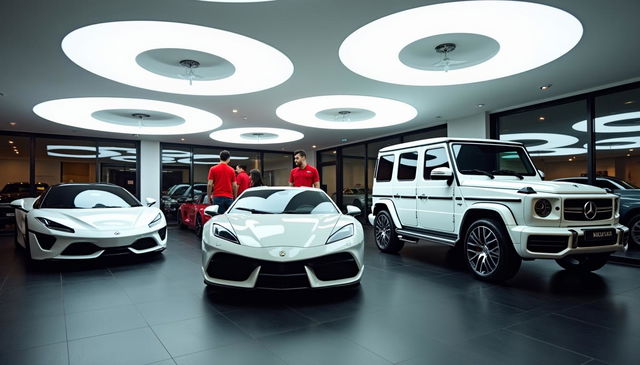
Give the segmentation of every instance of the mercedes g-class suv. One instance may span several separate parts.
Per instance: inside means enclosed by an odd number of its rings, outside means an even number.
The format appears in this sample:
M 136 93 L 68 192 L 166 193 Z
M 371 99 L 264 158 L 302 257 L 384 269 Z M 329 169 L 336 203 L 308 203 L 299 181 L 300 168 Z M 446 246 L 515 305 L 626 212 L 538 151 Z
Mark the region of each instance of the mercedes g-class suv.
M 462 253 L 472 274 L 479 279 L 491 281 L 503 281 L 515 276 L 523 260 L 542 259 L 554 259 L 565 269 L 577 271 L 594 271 L 605 265 L 610 254 L 623 248 L 628 240 L 629 229 L 619 223 L 619 197 L 600 188 L 580 184 L 542 181 L 544 174 L 536 169 L 522 143 L 477 139 L 434 138 L 386 147 L 379 151 L 373 187 L 373 211 L 368 218 L 374 229 L 376 245 L 383 252 L 398 252 L 406 242 L 414 243 L 422 239 L 454 246 Z

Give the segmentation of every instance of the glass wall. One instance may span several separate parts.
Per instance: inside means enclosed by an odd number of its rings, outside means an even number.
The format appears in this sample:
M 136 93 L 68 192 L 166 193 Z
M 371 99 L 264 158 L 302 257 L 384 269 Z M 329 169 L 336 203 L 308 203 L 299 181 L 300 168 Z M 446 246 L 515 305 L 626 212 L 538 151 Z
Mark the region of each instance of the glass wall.
M 40 138 L 36 139 L 35 169 L 36 181 L 52 185 L 62 183 L 86 183 L 97 182 L 96 173 L 96 163 L 97 159 L 112 155 L 107 151 L 97 154 L 97 147 L 95 142 L 91 141 L 56 139 L 48 138 Z
M 14 209 L 9 206 L 12 201 L 19 198 L 32 196 L 38 192 L 32 190 L 30 183 L 29 158 L 29 139 L 25 137 L 9 136 L 2 135 L 0 138 L 0 171 L 3 171 L 0 175 L 0 232 L 7 233 L 13 230 L 14 216 Z
M 321 176 L 321 186 L 345 212 L 347 204 L 359 207 L 364 212 L 359 218 L 366 222 L 366 215 L 370 213 L 372 197 L 371 192 L 375 170 L 378 151 L 382 148 L 400 143 L 439 137 L 447 137 L 446 124 L 435 127 L 377 139 L 366 142 L 348 145 L 332 149 L 317 151 L 318 168 Z
M 289 153 L 275 153 L 265 152 L 263 155 L 263 169 L 262 171 L 264 184 L 270 186 L 288 186 L 290 172 L 293 166 L 293 156 Z
M 97 163 L 99 174 L 99 182 L 110 183 L 121 186 L 128 190 L 131 194 L 136 195 L 137 183 L 137 149 L 135 142 L 98 142 L 98 158 Z

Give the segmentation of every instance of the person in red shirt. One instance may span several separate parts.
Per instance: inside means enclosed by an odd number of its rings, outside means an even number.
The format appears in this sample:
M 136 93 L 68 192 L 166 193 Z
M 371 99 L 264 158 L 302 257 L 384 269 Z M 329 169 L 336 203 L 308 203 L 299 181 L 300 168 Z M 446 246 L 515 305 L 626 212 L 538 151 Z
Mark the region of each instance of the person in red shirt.
M 227 150 L 220 151 L 220 163 L 210 168 L 208 176 L 207 196 L 212 196 L 213 205 L 218 205 L 218 211 L 223 214 L 229 208 L 237 194 L 238 186 L 236 182 L 236 175 L 234 169 L 229 166 L 230 158 L 230 154 Z
M 318 170 L 307 163 L 305 151 L 301 150 L 294 151 L 294 161 L 297 167 L 291 170 L 289 181 L 289 186 L 302 187 L 307 187 L 320 188 L 320 180 Z
M 246 166 L 244 165 L 237 165 L 235 170 L 237 174 L 236 179 L 237 187 L 238 185 L 237 192 L 237 196 L 239 196 L 243 192 L 250 187 L 250 182 L 251 184 L 250 178 L 246 171 Z

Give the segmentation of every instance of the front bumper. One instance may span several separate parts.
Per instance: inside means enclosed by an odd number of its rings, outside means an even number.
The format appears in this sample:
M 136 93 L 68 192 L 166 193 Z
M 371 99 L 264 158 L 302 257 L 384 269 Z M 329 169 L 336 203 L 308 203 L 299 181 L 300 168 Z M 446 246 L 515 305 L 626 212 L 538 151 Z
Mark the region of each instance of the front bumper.
M 123 232 L 117 236 L 103 234 L 86 232 L 68 233 L 58 233 L 54 231 L 42 232 L 28 231 L 31 256 L 35 260 L 45 260 L 49 259 L 70 260 L 94 259 L 103 256 L 123 254 L 143 254 L 165 250 L 167 243 L 167 229 L 166 224 L 164 227 L 143 233 Z
M 578 254 L 605 253 L 611 253 L 622 250 L 628 241 L 629 235 L 629 228 L 620 224 L 610 226 L 557 227 L 511 226 L 508 230 L 516 250 L 521 257 L 530 259 L 541 258 L 556 259 Z M 589 241 L 586 237 L 586 233 L 591 230 L 607 230 L 612 228 L 615 232 L 610 239 L 599 241 L 595 240 Z
M 258 248 L 239 245 L 234 243 L 216 239 L 214 244 L 206 243 L 203 239 L 202 272 L 206 284 L 242 288 L 250 288 L 274 290 L 289 290 L 333 287 L 354 284 L 360 281 L 364 268 L 363 262 L 364 242 L 362 237 L 358 237 L 358 241 L 348 239 L 328 245 L 304 248 L 287 246 Z

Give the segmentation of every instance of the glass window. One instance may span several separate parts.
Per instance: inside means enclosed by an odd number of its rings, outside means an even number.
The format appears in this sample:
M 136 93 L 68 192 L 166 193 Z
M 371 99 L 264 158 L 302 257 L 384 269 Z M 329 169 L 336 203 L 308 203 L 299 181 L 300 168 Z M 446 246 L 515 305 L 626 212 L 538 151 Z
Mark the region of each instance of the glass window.
M 390 181 L 392 176 L 393 167 L 395 159 L 395 155 L 385 155 L 381 156 L 378 162 L 376 174 L 376 181 L 381 182 Z
M 366 206 L 365 197 L 365 179 L 366 181 L 365 170 L 366 163 L 365 156 L 365 144 L 356 145 L 342 148 L 343 172 L 343 181 L 342 204 L 341 209 L 346 210 L 346 205 L 353 205 L 364 211 Z
M 337 151 L 338 150 L 331 150 L 329 151 L 322 151 L 320 154 L 320 159 L 319 163 L 323 163 L 336 161 Z
M 336 182 L 337 182 L 336 171 L 336 167 L 335 163 L 330 165 L 326 165 L 321 167 L 320 173 L 321 177 L 320 185 L 322 190 L 326 192 L 335 202 L 337 198 L 336 191 L 337 187 Z
M 619 187 L 608 181 L 604 179 L 598 179 L 595 181 L 595 185 L 598 187 L 605 189 L 617 190 L 620 188 Z
M 536 176 L 536 171 L 529 161 L 524 149 L 517 146 L 503 146 L 484 144 L 453 144 L 453 150 L 457 167 L 460 173 L 481 175 L 485 174 L 502 175 L 515 175 Z
M 406 181 L 415 179 L 417 166 L 418 155 L 417 150 L 413 152 L 403 153 L 400 156 L 400 160 L 398 168 L 397 176 L 398 180 L 402 180 Z
M 254 189 L 246 191 L 243 195 L 232 207 L 230 214 L 329 214 L 338 213 L 334 205 L 328 197 L 322 192 L 299 189 Z
M 560 178 L 587 176 L 587 152 L 586 145 L 588 141 L 587 133 L 576 129 L 574 124 L 588 119 L 586 100 L 582 100 L 537 109 L 519 113 L 510 114 L 499 118 L 499 128 L 500 139 L 521 142 L 526 146 L 536 167 L 544 172 L 548 180 Z
M 425 161 L 423 173 L 423 177 L 426 181 L 431 179 L 431 171 L 436 168 L 441 167 L 450 167 L 449 164 L 448 159 L 445 148 L 436 148 L 425 151 Z
M 136 170 L 137 154 L 136 143 L 131 143 L 121 142 L 117 143 L 113 142 L 99 142 L 98 146 L 99 156 L 98 161 L 97 159 L 100 182 L 111 183 L 123 187 L 132 194 L 136 195 L 137 189 Z
M 46 185 L 38 184 L 34 192 L 30 186 L 29 151 L 29 138 L 0 135 L 0 171 L 3 171 L 0 175 L 0 232 L 6 230 L 13 230 L 14 216 L 14 209 L 9 206 L 10 202 L 16 199 L 37 195 L 45 189 Z
M 181 203 L 177 200 L 189 195 L 191 184 L 190 176 L 191 156 L 190 147 L 175 145 L 163 145 L 161 152 L 162 167 L 161 180 L 161 197 L 160 208 L 164 213 L 168 223 L 177 223 L 176 213 L 178 208 Z
M 263 155 L 264 166 L 263 167 L 263 183 L 268 186 L 288 186 L 288 183 L 291 171 L 293 167 L 293 156 L 289 153 L 275 153 L 265 152 Z
M 96 174 L 96 162 L 98 158 L 102 158 L 112 154 L 107 151 L 98 152 L 98 150 L 95 142 L 88 142 L 76 140 L 37 138 L 36 143 L 35 169 L 36 173 L 35 180 L 50 185 L 61 183 L 88 183 L 97 181 Z
M 120 187 L 107 185 L 95 185 L 74 184 L 68 185 L 52 187 L 44 197 L 40 207 L 43 208 L 66 209 L 114 208 L 123 208 L 141 206 L 140 202 L 127 191 Z
M 635 185 L 640 185 L 640 171 L 637 167 L 640 163 L 640 88 L 609 94 L 595 98 L 595 104 L 596 116 L 595 121 L 596 143 L 596 176 L 614 177 Z M 580 122 L 576 127 L 583 131 L 586 126 L 586 122 Z

